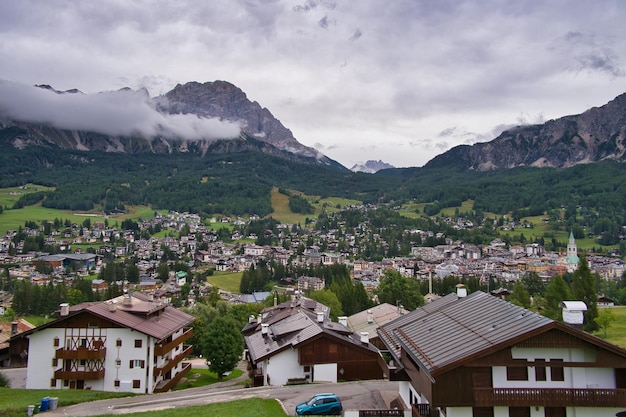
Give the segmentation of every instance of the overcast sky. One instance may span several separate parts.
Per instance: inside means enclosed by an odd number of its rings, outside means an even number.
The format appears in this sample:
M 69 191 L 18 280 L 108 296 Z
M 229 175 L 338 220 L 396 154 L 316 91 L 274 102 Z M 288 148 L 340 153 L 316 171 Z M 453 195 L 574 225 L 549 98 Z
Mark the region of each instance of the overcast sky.
M 0 79 L 10 86 L 48 84 L 59 90 L 76 88 L 86 93 L 145 87 L 153 97 L 172 89 L 177 83 L 226 80 L 241 88 L 250 99 L 269 109 L 303 144 L 314 147 L 348 167 L 357 162 L 378 158 L 399 167 L 419 166 L 453 146 L 491 140 L 507 127 L 520 124 L 538 123 L 602 105 L 626 91 L 626 1 L 580 0 L 521 1 L 393 0 L 285 0 L 59 1 L 0 0 Z

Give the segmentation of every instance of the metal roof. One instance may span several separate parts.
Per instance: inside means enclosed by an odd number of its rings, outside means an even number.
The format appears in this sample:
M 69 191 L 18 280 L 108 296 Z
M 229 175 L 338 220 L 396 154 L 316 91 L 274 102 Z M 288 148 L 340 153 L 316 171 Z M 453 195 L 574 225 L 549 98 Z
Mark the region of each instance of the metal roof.
M 437 310 L 416 317 L 411 321 L 396 327 L 392 332 L 399 345 L 430 374 L 446 366 L 506 342 L 553 323 L 550 319 L 485 293 L 478 291 L 445 305 Z

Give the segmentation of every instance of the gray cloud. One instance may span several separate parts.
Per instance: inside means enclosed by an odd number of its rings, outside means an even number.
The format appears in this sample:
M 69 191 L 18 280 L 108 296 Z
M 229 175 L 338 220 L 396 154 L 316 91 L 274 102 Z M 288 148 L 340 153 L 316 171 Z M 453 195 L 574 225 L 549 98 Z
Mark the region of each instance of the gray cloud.
M 210 2 L 126 0 L 99 3 L 64 0 L 0 2 L 0 77 L 27 85 L 46 83 L 63 90 L 75 87 L 89 93 L 126 87 L 147 87 L 152 94 L 162 94 L 181 82 L 226 80 L 240 87 L 252 99 L 266 107 L 306 145 L 321 143 L 328 155 L 350 167 L 354 161 L 385 158 L 396 166 L 421 165 L 449 146 L 493 139 L 500 128 L 520 124 L 519 115 L 540 114 L 548 120 L 604 104 L 626 90 L 625 64 L 626 26 L 616 16 L 626 16 L 626 3 L 612 0 L 558 0 L 535 3 L 467 0 L 436 2 L 421 0 L 361 0 L 357 1 L 305 0 L 214 0 Z M 454 136 L 437 136 L 452 125 L 458 129 Z M 366 154 L 375 148 L 376 155 Z
M 50 90 L 37 87 L 25 86 L 17 83 L 0 80 L 0 116 L 21 122 L 47 123 L 61 129 L 91 131 L 109 135 L 124 136 L 134 136 L 138 135 L 148 137 L 161 136 L 197 140 L 201 139 L 208 140 L 237 137 L 241 130 L 237 124 L 216 119 L 202 118 L 187 114 L 163 114 L 153 108 L 148 96 L 141 92 L 126 90 L 87 95 L 80 93 L 73 94 L 67 93 L 58 94 Z

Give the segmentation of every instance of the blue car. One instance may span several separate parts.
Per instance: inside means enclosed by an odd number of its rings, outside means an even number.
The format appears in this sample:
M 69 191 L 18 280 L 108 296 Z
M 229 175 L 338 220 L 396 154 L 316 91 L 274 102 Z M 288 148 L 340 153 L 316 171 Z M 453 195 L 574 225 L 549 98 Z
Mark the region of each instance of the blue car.
M 324 393 L 315 395 L 306 402 L 302 402 L 296 406 L 296 414 L 299 415 L 334 415 L 332 414 L 340 415 L 343 409 L 341 401 L 338 396 L 332 393 Z

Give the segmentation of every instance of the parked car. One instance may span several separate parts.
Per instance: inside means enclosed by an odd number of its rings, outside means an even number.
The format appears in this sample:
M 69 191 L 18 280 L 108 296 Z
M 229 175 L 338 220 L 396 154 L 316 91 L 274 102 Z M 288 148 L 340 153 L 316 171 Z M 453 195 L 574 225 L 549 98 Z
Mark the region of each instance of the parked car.
M 296 406 L 296 415 L 329 415 L 333 414 L 340 415 L 343 409 L 341 401 L 338 396 L 332 393 L 323 393 L 312 396 L 308 401 L 300 403 Z

